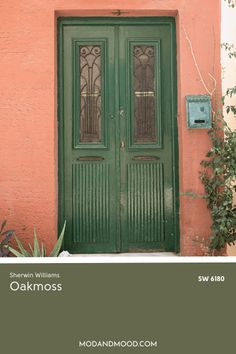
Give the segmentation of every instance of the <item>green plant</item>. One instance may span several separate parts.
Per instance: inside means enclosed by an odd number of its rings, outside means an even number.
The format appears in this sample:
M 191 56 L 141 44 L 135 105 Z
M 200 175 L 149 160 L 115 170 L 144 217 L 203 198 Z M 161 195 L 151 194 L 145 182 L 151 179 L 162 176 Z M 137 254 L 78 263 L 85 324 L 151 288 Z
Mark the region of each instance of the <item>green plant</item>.
M 200 177 L 204 185 L 208 207 L 211 211 L 212 221 L 212 235 L 209 247 L 211 251 L 223 249 L 226 244 L 234 244 L 236 237 L 236 208 L 233 204 L 233 190 L 236 190 L 236 131 L 231 130 L 224 120 L 220 112 L 219 112 L 217 117 L 213 122 L 213 127 L 208 133 L 212 143 L 212 147 L 206 156 L 209 158 L 201 162 L 204 169 L 200 174 Z
M 220 251 L 226 244 L 231 245 L 236 241 L 236 208 L 233 204 L 233 192 L 236 191 L 236 131 L 231 129 L 225 121 L 221 110 L 216 115 L 213 111 L 213 124 L 212 129 L 208 133 L 211 139 L 212 147 L 208 152 L 205 160 L 201 162 L 203 169 L 200 174 L 200 176 L 205 188 L 207 204 L 211 212 L 212 220 L 212 235 L 209 246 L 209 251 L 214 254 L 215 250 Z M 221 47 L 224 48 L 230 59 L 236 57 L 236 51 L 233 44 L 226 43 L 222 43 Z M 224 106 L 227 97 L 230 98 L 236 94 L 236 86 L 227 89 L 225 96 L 221 99 Z M 236 117 L 236 105 L 227 105 L 225 108 L 226 113 L 233 113 Z M 236 0 L 225 0 L 228 4 L 228 6 L 234 8 L 236 5 Z
M 8 250 L 9 242 L 14 233 L 14 230 L 10 230 L 4 231 L 4 229 L 6 225 L 7 221 L 5 219 L 2 223 L 0 230 L 0 257 L 7 257 L 9 253 L 9 248 Z
M 17 257 L 46 257 L 47 255 L 46 249 L 43 243 L 42 243 L 40 247 L 38 240 L 36 232 L 36 230 L 34 230 L 34 243 L 32 247 L 30 243 L 29 246 L 30 251 L 27 251 L 22 244 L 19 239 L 15 236 L 15 240 L 16 240 L 18 246 L 18 250 L 15 249 L 10 246 L 8 247 L 9 251 Z M 62 244 L 63 241 L 66 224 L 66 222 L 65 221 L 63 228 L 59 237 L 53 249 L 49 255 L 49 257 L 57 257 L 60 251 Z

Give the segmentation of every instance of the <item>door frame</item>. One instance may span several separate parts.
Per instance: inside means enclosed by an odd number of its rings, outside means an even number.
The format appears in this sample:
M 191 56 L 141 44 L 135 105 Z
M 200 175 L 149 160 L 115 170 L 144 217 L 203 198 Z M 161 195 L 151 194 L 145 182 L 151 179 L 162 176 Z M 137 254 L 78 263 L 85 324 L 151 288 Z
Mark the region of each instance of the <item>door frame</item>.
M 57 78 L 58 96 L 57 94 L 58 104 L 57 116 L 58 130 L 58 230 L 61 230 L 65 220 L 65 216 L 64 203 L 65 199 L 64 182 L 64 163 L 65 159 L 64 152 L 64 89 L 63 64 L 63 27 L 70 25 L 85 25 L 89 26 L 98 25 L 149 25 L 170 25 L 171 41 L 171 94 L 172 98 L 171 103 L 171 110 L 172 134 L 173 142 L 172 146 L 173 170 L 173 210 L 175 242 L 175 252 L 178 253 L 180 245 L 179 216 L 179 155 L 178 140 L 177 107 L 177 75 L 176 26 L 174 17 L 127 17 L 123 18 L 111 17 L 59 17 L 57 21 L 57 59 L 58 63 Z

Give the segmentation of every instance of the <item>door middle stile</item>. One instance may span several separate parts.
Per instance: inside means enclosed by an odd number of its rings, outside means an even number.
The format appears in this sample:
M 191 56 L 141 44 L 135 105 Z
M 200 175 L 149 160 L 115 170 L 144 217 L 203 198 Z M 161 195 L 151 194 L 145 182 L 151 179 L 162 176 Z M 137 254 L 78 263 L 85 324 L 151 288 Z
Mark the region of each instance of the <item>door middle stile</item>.
M 119 117 L 120 101 L 120 95 L 119 64 L 120 57 L 119 40 L 119 25 L 114 25 L 114 75 L 115 79 L 114 92 L 114 110 L 115 124 L 116 134 L 115 132 L 116 149 L 115 153 L 116 157 L 116 167 L 117 175 L 120 175 L 120 143 L 119 145 L 120 139 L 120 121 Z M 120 178 L 117 178 L 117 184 L 116 188 L 117 192 L 117 202 L 118 200 L 117 207 L 117 244 L 116 246 L 117 252 L 121 252 L 122 247 L 121 240 L 121 207 L 120 190 L 121 192 Z

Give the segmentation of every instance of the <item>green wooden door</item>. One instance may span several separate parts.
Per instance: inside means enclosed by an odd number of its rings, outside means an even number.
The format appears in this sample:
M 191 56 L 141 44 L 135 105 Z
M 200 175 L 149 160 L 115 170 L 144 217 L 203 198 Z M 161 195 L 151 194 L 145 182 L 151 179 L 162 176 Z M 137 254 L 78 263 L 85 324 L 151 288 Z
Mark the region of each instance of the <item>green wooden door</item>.
M 177 173 L 176 169 L 177 141 L 175 114 L 175 69 L 174 24 L 171 19 L 118 20 L 110 19 L 97 20 L 63 19 L 59 21 L 59 211 L 60 224 L 67 219 L 67 228 L 64 248 L 73 253 L 131 252 L 163 250 L 161 251 L 174 251 L 178 249 L 177 190 Z

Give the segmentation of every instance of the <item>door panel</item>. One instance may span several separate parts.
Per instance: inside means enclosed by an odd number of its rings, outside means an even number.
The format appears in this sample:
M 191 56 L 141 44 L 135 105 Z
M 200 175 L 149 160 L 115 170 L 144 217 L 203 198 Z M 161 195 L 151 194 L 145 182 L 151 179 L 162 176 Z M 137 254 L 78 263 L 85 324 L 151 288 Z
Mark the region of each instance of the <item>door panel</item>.
M 115 131 L 114 112 L 114 96 L 108 96 L 109 91 L 113 91 L 114 79 L 114 69 L 110 63 L 114 63 L 114 27 L 96 26 L 89 27 L 81 26 L 69 26 L 64 29 L 64 150 L 65 158 L 64 162 L 65 206 L 65 218 L 68 222 L 68 236 L 65 241 L 65 248 L 73 252 L 112 252 L 116 251 L 117 208 L 118 202 L 116 187 L 117 181 L 115 161 L 116 161 L 116 146 L 114 137 Z
M 62 20 L 61 32 L 62 44 L 61 56 L 63 81 L 61 85 L 61 98 L 63 105 L 60 123 L 61 166 L 63 173 L 60 180 L 62 218 L 67 220 L 67 230 L 65 244 L 65 249 L 75 253 L 152 251 L 159 250 L 174 251 L 176 246 L 175 199 L 175 185 L 173 143 L 173 72 L 173 29 L 168 21 L 158 24 L 153 23 L 149 25 L 145 20 L 140 20 L 138 25 L 134 25 L 131 19 L 116 21 L 103 19 L 106 25 L 102 25 L 102 21 L 91 20 L 91 26 L 83 20 L 69 20 Z
M 126 118 L 121 121 L 121 138 L 125 146 L 120 152 L 121 170 L 121 192 L 123 199 L 121 222 L 121 232 L 124 236 L 122 240 L 123 250 L 132 251 L 174 249 L 174 242 L 173 231 L 174 227 L 173 210 L 174 201 L 172 192 L 168 194 L 168 200 L 165 196 L 166 191 L 173 191 L 172 130 L 172 120 L 170 108 L 172 99 L 170 70 L 171 66 L 170 44 L 170 34 L 168 26 L 121 26 L 120 31 L 120 50 L 121 54 L 120 67 L 120 89 L 120 103 Z M 171 231 L 167 231 L 167 223 Z M 168 208 L 172 211 L 168 215 Z

